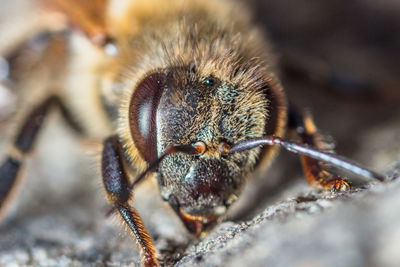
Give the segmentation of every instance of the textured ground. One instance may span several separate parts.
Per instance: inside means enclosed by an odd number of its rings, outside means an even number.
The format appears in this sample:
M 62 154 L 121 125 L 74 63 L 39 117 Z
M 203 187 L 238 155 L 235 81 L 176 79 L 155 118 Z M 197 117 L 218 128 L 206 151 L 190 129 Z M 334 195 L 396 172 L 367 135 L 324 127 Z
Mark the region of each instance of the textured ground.
M 224 221 L 207 235 L 198 240 L 191 239 L 175 215 L 161 202 L 157 191 L 150 182 L 138 188 L 135 201 L 166 265 L 193 266 L 397 266 L 400 261 L 400 181 L 395 179 L 400 174 L 400 145 L 399 70 L 400 21 L 398 17 L 400 7 L 397 1 L 386 1 L 378 5 L 375 1 L 363 0 L 351 1 L 308 1 L 306 5 L 294 0 L 274 1 L 253 1 L 261 27 L 267 24 L 283 63 L 283 82 L 293 103 L 310 108 L 320 128 L 335 137 L 338 152 L 386 174 L 390 182 L 383 184 L 371 184 L 364 189 L 356 188 L 352 193 L 338 194 L 318 191 L 308 186 L 302 177 L 300 166 L 296 157 L 287 153 L 282 153 L 267 174 L 263 174 L 248 185 L 243 196 Z M 105 217 L 108 207 L 104 199 L 98 174 L 96 149 L 78 140 L 55 115 L 50 118 L 39 140 L 37 150 L 28 162 L 26 175 L 17 199 L 13 204 L 7 217 L 0 225 L 0 266 L 114 266 L 139 265 L 139 257 L 136 246 L 115 219 Z M 0 88 L 0 147 L 4 149 L 9 125 L 2 115 L 15 109 L 13 92 Z M 359 86 L 355 93 L 344 85 L 330 86 L 319 80 L 326 72 L 347 74 L 350 80 L 359 80 L 372 86 Z M 287 66 L 294 62 L 317 72 L 316 77 L 300 77 Z M 11 15 L 3 9 L 0 13 L 0 34 L 9 28 Z M 1 42 L 0 51 L 6 46 Z

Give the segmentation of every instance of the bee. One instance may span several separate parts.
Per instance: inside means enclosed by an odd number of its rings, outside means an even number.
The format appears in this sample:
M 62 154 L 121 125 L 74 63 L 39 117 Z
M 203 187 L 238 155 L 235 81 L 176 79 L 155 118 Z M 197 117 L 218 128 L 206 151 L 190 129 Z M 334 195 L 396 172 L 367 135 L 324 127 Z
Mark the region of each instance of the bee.
M 327 150 L 327 145 L 318 131 L 310 115 L 297 110 L 288 101 L 276 73 L 276 60 L 264 35 L 251 21 L 251 17 L 244 7 L 232 1 L 136 0 L 124 1 L 55 0 L 43 2 L 45 7 L 59 11 L 72 27 L 49 29 L 47 35 L 51 69 L 48 85 L 54 89 L 34 106 L 24 117 L 0 169 L 0 211 L 2 216 L 16 186 L 24 160 L 32 150 L 35 140 L 50 109 L 57 107 L 72 127 L 83 135 L 104 139 L 100 165 L 105 194 L 113 210 L 130 230 L 142 252 L 144 266 L 158 266 L 157 252 L 138 212 L 131 203 L 135 186 L 149 176 L 158 181 L 160 195 L 179 217 L 190 233 L 197 236 L 214 226 L 240 194 L 248 178 L 255 172 L 267 169 L 280 148 L 299 154 L 308 182 L 317 187 L 329 190 L 345 191 L 350 189 L 350 183 L 346 178 L 336 176 L 328 170 L 326 165 L 332 165 L 364 177 L 383 181 L 383 176 Z M 288 131 L 295 131 L 297 141 L 286 141 Z

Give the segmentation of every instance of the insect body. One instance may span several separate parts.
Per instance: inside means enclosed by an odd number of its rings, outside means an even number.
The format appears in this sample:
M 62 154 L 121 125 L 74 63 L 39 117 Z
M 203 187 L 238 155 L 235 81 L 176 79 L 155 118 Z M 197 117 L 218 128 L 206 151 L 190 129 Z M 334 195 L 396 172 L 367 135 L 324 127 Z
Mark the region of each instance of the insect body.
M 311 183 L 326 189 L 347 190 L 350 182 L 332 175 L 320 165 L 321 160 L 367 177 L 381 178 L 376 174 L 330 153 L 321 152 L 310 147 L 323 148 L 324 146 L 310 117 L 301 115 L 288 105 L 284 92 L 275 74 L 275 61 L 261 32 L 251 24 L 247 12 L 228 1 L 132 0 L 123 8 L 114 7 L 113 13 L 93 18 L 93 13 L 104 12 L 111 3 L 98 0 L 89 5 L 87 1 L 53 1 L 74 24 L 81 28 L 93 45 L 89 54 L 80 45 L 70 52 L 64 71 L 68 74 L 64 81 L 65 90 L 39 104 L 26 118 L 17 134 L 13 147 L 0 169 L 0 203 L 3 211 L 26 153 L 30 151 L 45 116 L 51 107 L 58 106 L 74 127 L 94 136 L 106 136 L 101 159 L 102 180 L 108 200 L 134 235 L 143 253 L 143 263 L 147 266 L 158 265 L 154 247 L 139 215 L 130 202 L 134 186 L 151 173 L 157 179 L 162 198 L 167 201 L 191 233 L 198 235 L 216 222 L 238 196 L 249 175 L 256 169 L 266 169 L 280 146 L 300 154 L 307 179 Z M 287 129 L 296 129 L 300 144 L 283 141 Z M 129 175 L 131 170 L 138 175 L 135 181 Z M 70 38 L 70 44 L 74 44 L 74 38 Z M 86 66 L 87 73 L 80 71 Z

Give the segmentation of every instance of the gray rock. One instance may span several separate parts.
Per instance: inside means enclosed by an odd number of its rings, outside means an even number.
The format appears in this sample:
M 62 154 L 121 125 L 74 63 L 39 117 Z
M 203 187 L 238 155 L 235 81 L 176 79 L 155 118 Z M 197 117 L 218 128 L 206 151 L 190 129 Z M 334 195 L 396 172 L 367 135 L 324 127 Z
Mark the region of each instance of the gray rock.
M 348 194 L 323 196 L 317 193 L 311 193 L 300 198 L 288 200 L 272 205 L 250 220 L 239 223 L 226 222 L 222 224 L 203 240 L 199 243 L 189 247 L 184 257 L 178 262 L 177 266 L 398 266 L 400 259 L 398 252 L 400 245 L 400 214 L 393 212 L 400 208 L 400 185 L 398 181 L 392 184 L 382 185 L 375 185 L 367 190 Z

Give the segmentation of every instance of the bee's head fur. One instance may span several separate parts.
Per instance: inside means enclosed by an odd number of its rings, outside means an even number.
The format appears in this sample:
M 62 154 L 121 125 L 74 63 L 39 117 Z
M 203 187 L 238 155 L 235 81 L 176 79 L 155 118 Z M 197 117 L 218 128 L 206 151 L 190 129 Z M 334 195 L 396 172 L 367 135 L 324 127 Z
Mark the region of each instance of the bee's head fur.
M 170 193 L 176 196 L 187 213 L 207 213 L 217 206 L 225 205 L 232 194 L 237 194 L 247 174 L 255 166 L 259 149 L 240 154 L 226 156 L 222 156 L 219 148 L 222 143 L 232 144 L 250 138 L 263 136 L 267 115 L 267 102 L 263 86 L 251 92 L 239 84 L 230 83 L 213 76 L 204 77 L 191 66 L 172 68 L 167 70 L 166 83 L 158 107 L 156 125 L 157 123 L 157 150 L 160 155 L 169 145 L 194 144 L 202 141 L 206 146 L 206 150 L 202 155 L 196 156 L 178 154 L 167 157 L 161 164 L 159 168 L 159 178 L 162 194 L 166 199 Z
M 123 141 L 128 156 L 135 166 L 143 169 L 155 157 L 159 157 L 170 146 L 203 142 L 206 146 L 206 152 L 197 156 L 182 154 L 168 155 L 157 168 L 157 176 L 162 197 L 170 202 L 185 223 L 185 216 L 196 218 L 216 218 L 223 214 L 244 185 L 246 175 L 255 168 L 261 153 L 261 148 L 226 156 L 222 155 L 219 149 L 221 143 L 233 144 L 251 138 L 260 137 L 266 134 L 266 127 L 270 119 L 270 92 L 273 87 L 280 93 L 280 86 L 270 68 L 274 61 L 266 54 L 266 58 L 257 58 L 253 56 L 264 50 L 262 37 L 257 31 L 240 33 L 232 26 L 222 30 L 215 24 L 190 23 L 186 17 L 178 24 L 155 30 L 140 37 L 140 41 L 128 40 L 123 44 L 119 58 L 120 75 L 118 83 L 123 83 L 125 96 L 121 104 L 119 118 L 119 133 Z M 149 121 L 139 117 L 148 112 L 138 108 L 147 95 L 157 95 L 151 105 L 150 112 L 154 109 L 154 115 Z M 134 134 L 140 131 L 141 122 L 152 125 L 152 137 L 142 143 Z M 171 34 L 168 30 L 180 34 Z
M 222 144 L 233 144 L 251 138 L 264 136 L 268 115 L 268 100 L 267 96 L 268 84 L 259 73 L 253 71 L 251 79 L 255 79 L 251 86 L 244 80 L 236 80 L 231 78 L 236 74 L 231 72 L 228 77 L 205 76 L 196 68 L 195 61 L 189 64 L 177 66 L 170 66 L 147 75 L 138 84 L 132 96 L 129 113 L 130 129 L 132 139 L 139 154 L 149 163 L 161 155 L 171 146 L 201 143 L 205 145 L 205 151 L 199 155 L 176 154 L 167 156 L 158 167 L 157 174 L 162 197 L 166 200 L 174 199 L 171 204 L 180 209 L 183 213 L 207 218 L 216 216 L 221 210 L 225 210 L 241 189 L 247 175 L 255 166 L 261 149 L 257 149 L 230 155 L 224 155 L 220 148 Z

